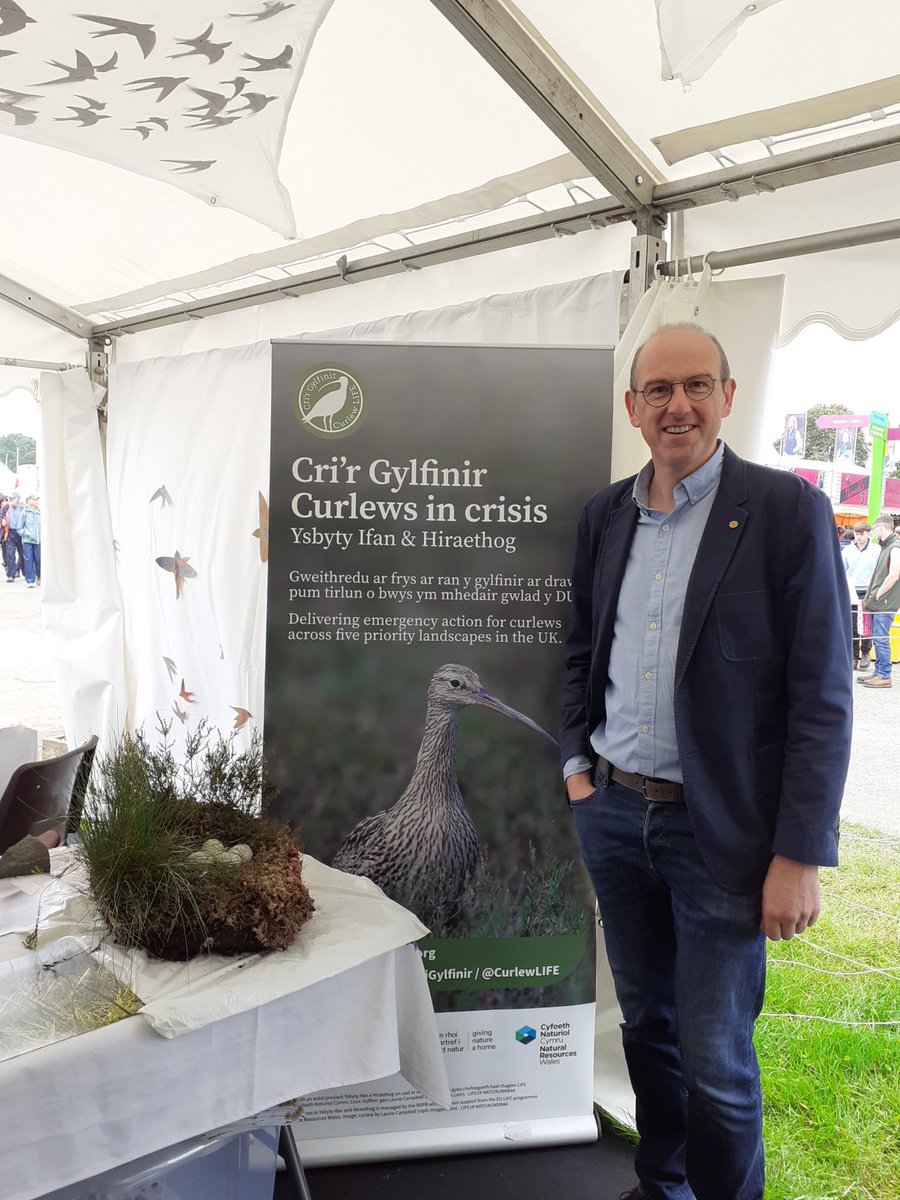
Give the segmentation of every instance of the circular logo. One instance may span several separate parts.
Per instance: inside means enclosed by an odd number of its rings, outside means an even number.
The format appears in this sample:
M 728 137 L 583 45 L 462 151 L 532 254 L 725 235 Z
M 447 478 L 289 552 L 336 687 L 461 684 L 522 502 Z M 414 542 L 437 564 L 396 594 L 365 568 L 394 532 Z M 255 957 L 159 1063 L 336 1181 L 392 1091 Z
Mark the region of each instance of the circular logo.
M 365 404 L 363 390 L 358 380 L 341 366 L 328 364 L 314 368 L 303 380 L 298 391 L 295 415 L 300 423 L 318 438 L 335 439 L 349 435 L 363 417 Z

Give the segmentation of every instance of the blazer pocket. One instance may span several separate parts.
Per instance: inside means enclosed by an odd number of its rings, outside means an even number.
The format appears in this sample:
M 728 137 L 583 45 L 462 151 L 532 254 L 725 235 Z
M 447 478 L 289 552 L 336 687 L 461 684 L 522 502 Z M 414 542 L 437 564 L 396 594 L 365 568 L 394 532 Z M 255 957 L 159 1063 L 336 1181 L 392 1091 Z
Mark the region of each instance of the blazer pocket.
M 730 661 L 748 661 L 772 657 L 777 650 L 771 594 L 767 589 L 740 593 L 717 595 L 714 602 L 720 647 L 724 658 Z

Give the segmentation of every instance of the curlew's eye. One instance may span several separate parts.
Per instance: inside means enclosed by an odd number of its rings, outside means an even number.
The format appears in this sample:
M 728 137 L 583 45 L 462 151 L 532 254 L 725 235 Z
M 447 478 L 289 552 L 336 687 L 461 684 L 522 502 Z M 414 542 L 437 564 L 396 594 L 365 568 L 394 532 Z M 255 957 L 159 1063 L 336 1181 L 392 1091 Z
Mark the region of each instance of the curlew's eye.
M 449 681 L 451 687 L 456 688 L 461 687 L 459 679 L 454 678 Z

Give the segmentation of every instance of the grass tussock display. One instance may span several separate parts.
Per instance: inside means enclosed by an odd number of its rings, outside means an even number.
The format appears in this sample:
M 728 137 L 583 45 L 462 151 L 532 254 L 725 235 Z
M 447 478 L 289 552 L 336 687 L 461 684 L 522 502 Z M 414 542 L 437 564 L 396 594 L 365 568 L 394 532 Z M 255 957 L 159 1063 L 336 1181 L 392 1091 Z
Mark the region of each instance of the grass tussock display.
M 116 943 L 140 948 L 159 958 L 183 961 L 202 951 L 232 954 L 287 948 L 315 907 L 302 880 L 299 852 L 288 827 L 264 816 L 269 796 L 260 736 L 255 735 L 249 748 L 238 753 L 232 738 L 224 739 L 204 724 L 188 738 L 183 762 L 173 756 L 168 725 L 161 724 L 162 742 L 152 747 L 142 733 L 126 734 L 114 751 L 95 760 L 90 794 L 79 832 L 92 896 Z

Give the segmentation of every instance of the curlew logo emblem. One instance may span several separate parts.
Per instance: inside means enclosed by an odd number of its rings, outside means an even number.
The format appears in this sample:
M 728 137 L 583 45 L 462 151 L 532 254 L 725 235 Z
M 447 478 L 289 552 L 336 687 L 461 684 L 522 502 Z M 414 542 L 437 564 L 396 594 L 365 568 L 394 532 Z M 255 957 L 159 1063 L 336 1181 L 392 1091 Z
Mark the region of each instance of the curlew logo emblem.
M 325 364 L 317 367 L 305 376 L 299 388 L 295 410 L 297 420 L 315 436 L 326 439 L 336 439 L 349 435 L 364 417 L 365 402 L 363 389 L 358 379 L 337 364 Z

